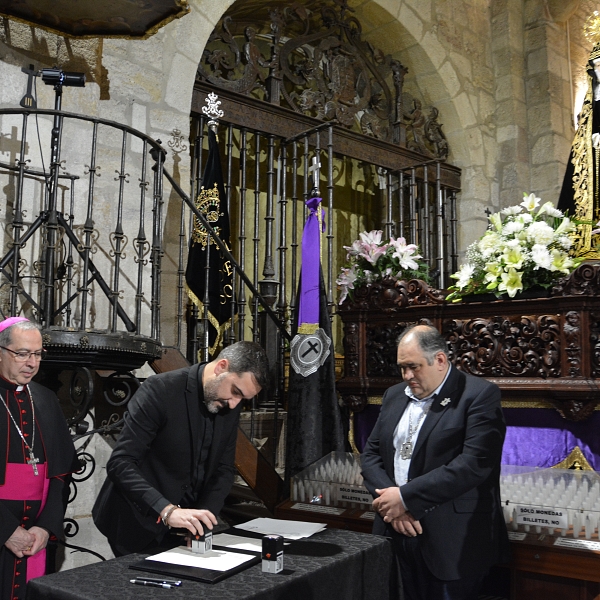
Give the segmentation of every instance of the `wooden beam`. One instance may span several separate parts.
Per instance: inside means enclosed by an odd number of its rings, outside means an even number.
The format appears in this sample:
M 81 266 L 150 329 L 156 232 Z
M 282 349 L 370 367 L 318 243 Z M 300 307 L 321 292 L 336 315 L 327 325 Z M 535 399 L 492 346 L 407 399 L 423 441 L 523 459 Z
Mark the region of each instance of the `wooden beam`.
M 267 460 L 254 446 L 242 430 L 238 429 L 235 463 L 236 468 L 243 479 L 262 501 L 270 512 L 274 513 L 276 507 L 283 497 L 284 482 Z
M 201 117 L 206 95 L 211 92 L 216 92 L 221 102 L 220 108 L 225 112 L 224 122 L 288 139 L 323 124 L 320 120 L 296 112 L 290 109 L 265 102 L 260 100 L 196 81 L 192 101 L 192 112 Z M 397 145 L 351 131 L 342 127 L 334 126 L 333 147 L 335 153 L 350 157 L 392 170 L 405 170 L 433 159 Z M 441 162 L 441 181 L 444 186 L 459 191 L 461 186 L 460 179 L 462 170 L 448 163 Z M 435 164 L 428 169 L 428 178 L 431 183 L 435 182 Z M 321 148 L 326 147 L 326 133 L 321 132 Z M 417 177 L 423 178 L 423 169 L 418 168 Z
M 149 363 L 149 366 L 153 369 L 155 373 L 162 373 L 190 366 L 190 364 L 178 348 L 172 347 L 163 347 L 163 353 L 161 357 Z

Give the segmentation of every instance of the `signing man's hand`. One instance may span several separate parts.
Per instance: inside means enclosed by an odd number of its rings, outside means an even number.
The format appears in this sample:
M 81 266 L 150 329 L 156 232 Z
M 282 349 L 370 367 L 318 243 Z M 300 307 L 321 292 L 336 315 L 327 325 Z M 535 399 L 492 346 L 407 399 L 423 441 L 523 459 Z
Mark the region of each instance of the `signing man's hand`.
M 190 531 L 192 535 L 204 535 L 204 528 L 211 530 L 218 523 L 216 518 L 210 510 L 202 509 L 195 509 L 177 508 L 173 510 L 168 519 L 168 525 L 175 528 L 184 528 Z

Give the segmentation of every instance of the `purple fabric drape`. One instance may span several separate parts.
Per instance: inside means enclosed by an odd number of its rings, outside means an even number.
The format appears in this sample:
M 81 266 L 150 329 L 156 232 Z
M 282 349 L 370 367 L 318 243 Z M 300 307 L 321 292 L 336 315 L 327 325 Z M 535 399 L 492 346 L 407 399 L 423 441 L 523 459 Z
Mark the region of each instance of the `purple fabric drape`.
M 379 405 L 367 405 L 364 410 L 358 413 L 354 413 L 354 440 L 357 448 L 361 453 L 378 418 L 381 406 Z
M 600 470 L 600 412 L 594 412 L 590 418 L 584 421 L 576 422 L 564 419 L 553 409 L 529 409 L 512 408 L 503 410 L 508 428 L 503 450 L 502 464 L 549 467 L 565 459 L 576 446 L 580 448 L 594 470 Z

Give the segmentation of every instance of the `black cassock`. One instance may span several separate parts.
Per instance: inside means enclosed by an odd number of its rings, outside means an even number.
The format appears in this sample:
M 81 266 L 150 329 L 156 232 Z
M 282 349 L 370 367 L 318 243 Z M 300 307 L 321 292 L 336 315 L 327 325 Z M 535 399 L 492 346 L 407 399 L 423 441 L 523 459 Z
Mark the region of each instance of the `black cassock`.
M 29 558 L 18 558 L 4 545 L 18 526 L 28 529 L 34 525 L 46 529 L 54 539 L 62 536 L 64 515 L 68 493 L 69 474 L 78 469 L 79 465 L 69 431 L 55 394 L 39 384 L 31 383 L 27 389 L 0 378 L 0 394 L 5 404 L 0 403 L 0 446 L 2 453 L 0 470 L 0 599 L 25 599 L 25 593 Z M 29 446 L 33 443 L 33 454 L 38 461 L 35 466 L 39 474 L 35 476 L 32 464 L 28 463 L 29 455 L 17 426 Z M 30 570 L 45 571 L 45 563 L 40 566 L 30 565 Z M 46 495 L 45 503 L 42 502 L 42 495 Z M 35 436 L 33 429 L 35 420 Z

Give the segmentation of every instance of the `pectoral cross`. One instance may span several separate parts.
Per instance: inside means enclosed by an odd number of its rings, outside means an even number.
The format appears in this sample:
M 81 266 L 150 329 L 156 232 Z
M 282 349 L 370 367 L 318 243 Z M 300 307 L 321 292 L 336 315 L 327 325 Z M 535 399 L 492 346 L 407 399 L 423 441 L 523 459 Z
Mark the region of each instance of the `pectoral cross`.
M 31 465 L 35 476 L 39 475 L 38 469 L 36 464 L 40 462 L 40 459 L 36 457 L 35 456 L 32 449 L 28 449 L 29 457 L 26 462 Z

